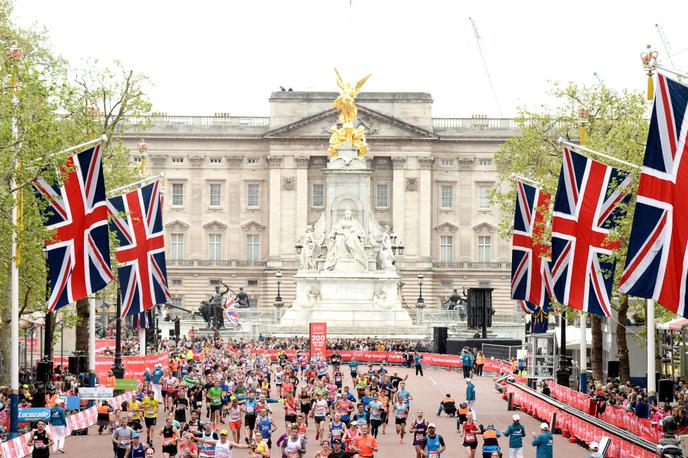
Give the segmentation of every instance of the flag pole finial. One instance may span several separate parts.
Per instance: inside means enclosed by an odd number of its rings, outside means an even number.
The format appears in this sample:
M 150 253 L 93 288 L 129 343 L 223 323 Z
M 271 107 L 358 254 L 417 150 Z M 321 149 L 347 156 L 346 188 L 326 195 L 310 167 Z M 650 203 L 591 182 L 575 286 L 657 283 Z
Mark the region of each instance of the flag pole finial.
M 647 75 L 647 100 L 654 100 L 654 90 L 653 77 L 655 70 L 657 62 L 658 52 L 652 49 L 651 45 L 648 43 L 646 51 L 641 53 L 640 55 L 642 62 L 643 67 Z

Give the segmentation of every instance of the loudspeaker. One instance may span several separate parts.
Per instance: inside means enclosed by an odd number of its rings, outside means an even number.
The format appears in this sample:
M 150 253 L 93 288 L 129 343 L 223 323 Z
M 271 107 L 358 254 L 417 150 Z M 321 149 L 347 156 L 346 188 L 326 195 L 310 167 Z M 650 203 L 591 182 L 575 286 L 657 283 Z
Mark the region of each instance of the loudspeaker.
M 52 379 L 53 367 L 53 361 L 39 361 L 37 364 L 36 374 L 38 382 L 48 383 Z
M 433 352 L 440 354 L 447 354 L 447 345 L 448 327 L 433 327 Z
M 657 397 L 658 401 L 664 403 L 668 403 L 673 402 L 674 398 L 674 384 L 672 380 L 668 379 L 663 379 L 658 381 L 658 390 Z
M 78 355 L 78 369 L 79 373 L 87 373 L 88 371 L 88 357 L 85 355 Z
M 620 375 L 620 362 L 618 361 L 608 361 L 608 368 L 607 372 L 608 378 L 618 378 Z
M 68 371 L 69 373 L 74 375 L 78 375 L 79 372 L 78 367 L 78 357 L 75 355 L 73 355 L 68 357 Z
M 481 329 L 484 323 L 486 328 L 492 326 L 492 316 L 493 312 L 492 307 L 492 294 L 493 288 L 470 288 L 468 291 L 468 306 L 467 323 L 469 329 Z

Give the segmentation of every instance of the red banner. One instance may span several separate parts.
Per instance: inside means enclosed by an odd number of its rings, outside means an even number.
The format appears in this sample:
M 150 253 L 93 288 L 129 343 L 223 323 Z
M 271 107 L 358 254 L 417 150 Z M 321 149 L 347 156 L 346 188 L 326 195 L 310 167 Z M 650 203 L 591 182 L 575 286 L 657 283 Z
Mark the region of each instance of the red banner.
M 134 378 L 142 380 L 145 369 L 148 368 L 152 371 L 156 364 L 160 364 L 164 369 L 169 367 L 169 356 L 167 352 L 146 356 L 123 356 L 122 359 L 125 370 L 125 378 Z M 96 357 L 96 375 L 100 381 L 106 376 L 114 363 L 114 357 Z M 68 363 L 67 358 L 63 361 L 59 358 L 54 358 L 54 366 L 62 364 L 64 368 Z
M 310 331 L 310 356 L 319 356 L 323 357 L 327 355 L 327 324 L 323 322 L 310 323 L 309 329 Z

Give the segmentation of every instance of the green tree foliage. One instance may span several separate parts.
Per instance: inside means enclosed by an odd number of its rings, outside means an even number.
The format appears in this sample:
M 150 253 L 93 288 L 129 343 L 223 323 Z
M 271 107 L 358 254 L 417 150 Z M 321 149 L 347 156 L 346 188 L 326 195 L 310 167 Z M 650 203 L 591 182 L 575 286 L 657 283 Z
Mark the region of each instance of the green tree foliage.
M 555 194 L 562 161 L 562 146 L 556 142 L 560 137 L 575 143 L 580 142 L 580 128 L 585 127 L 585 146 L 634 164 L 642 163 L 648 126 L 647 112 L 648 106 L 642 93 L 613 90 L 602 85 L 584 86 L 569 84 L 563 87 L 554 83 L 551 93 L 554 103 L 550 106 L 543 106 L 534 111 L 523 109 L 519 114 L 517 121 L 521 132 L 506 141 L 495 157 L 501 185 L 493 194 L 493 198 L 501 208 L 503 216 L 499 226 L 500 236 L 510 239 L 512 228 L 515 197 L 512 174 L 521 175 L 540 182 L 544 191 Z M 630 232 L 633 206 L 631 203 L 619 221 L 619 228 L 609 236 L 622 241 L 622 247 L 611 256 L 618 262 L 614 287 L 621 272 L 626 250 L 625 242 Z M 625 346 L 625 327 L 617 326 L 617 342 L 620 348 L 620 359 L 627 358 L 620 364 L 627 369 L 622 376 L 629 378 L 627 353 L 622 354 Z M 593 317 L 593 349 L 601 343 L 601 327 Z M 602 368 L 600 356 L 593 354 L 592 362 L 595 378 L 601 377 Z M 619 297 L 623 316 L 627 313 L 627 298 Z M 597 157 L 593 157 L 599 161 L 623 168 L 620 164 Z M 634 175 L 633 194 L 637 187 L 638 170 L 632 169 Z M 563 306 L 564 311 L 571 317 L 576 315 Z M 546 229 L 544 237 L 550 238 Z

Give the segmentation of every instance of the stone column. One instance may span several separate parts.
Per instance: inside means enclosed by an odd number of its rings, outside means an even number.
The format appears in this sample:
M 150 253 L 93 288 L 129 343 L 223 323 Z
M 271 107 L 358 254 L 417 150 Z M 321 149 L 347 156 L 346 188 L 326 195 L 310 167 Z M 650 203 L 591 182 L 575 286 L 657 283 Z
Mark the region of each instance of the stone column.
M 228 226 L 228 230 L 226 234 L 227 253 L 229 259 L 245 259 L 246 253 L 246 249 L 241 250 L 245 243 L 245 236 L 239 225 L 242 225 L 241 217 L 243 210 L 240 198 L 231 198 L 223 201 L 227 203 L 226 211 Z M 241 180 L 242 169 L 244 161 L 244 155 L 234 155 L 225 157 L 228 168 L 226 185 L 222 192 L 230 193 L 230 190 L 236 190 L 237 197 L 246 192 L 245 184 Z
M 407 243 L 407 236 L 404 222 L 405 216 L 405 201 L 406 195 L 405 172 L 406 158 L 400 157 L 392 157 L 393 169 L 393 175 L 392 194 L 393 198 L 392 205 L 393 219 L 392 223 L 394 232 L 402 242 Z
M 268 267 L 280 267 L 281 212 L 281 173 L 282 157 L 276 156 L 268 156 L 267 160 L 270 168 L 268 185 L 269 189 L 268 208 L 269 225 L 268 226 Z
M 432 224 L 432 164 L 434 159 L 429 156 L 418 157 L 419 173 L 419 233 L 420 238 L 419 242 L 419 261 L 424 262 L 431 263 L 431 246 L 432 234 L 431 230 Z
M 294 158 L 294 162 L 296 169 L 296 218 L 295 222 L 296 226 L 295 230 L 298 238 L 304 231 L 307 224 L 309 196 L 308 171 L 308 166 L 309 160 L 308 156 L 298 156 Z

